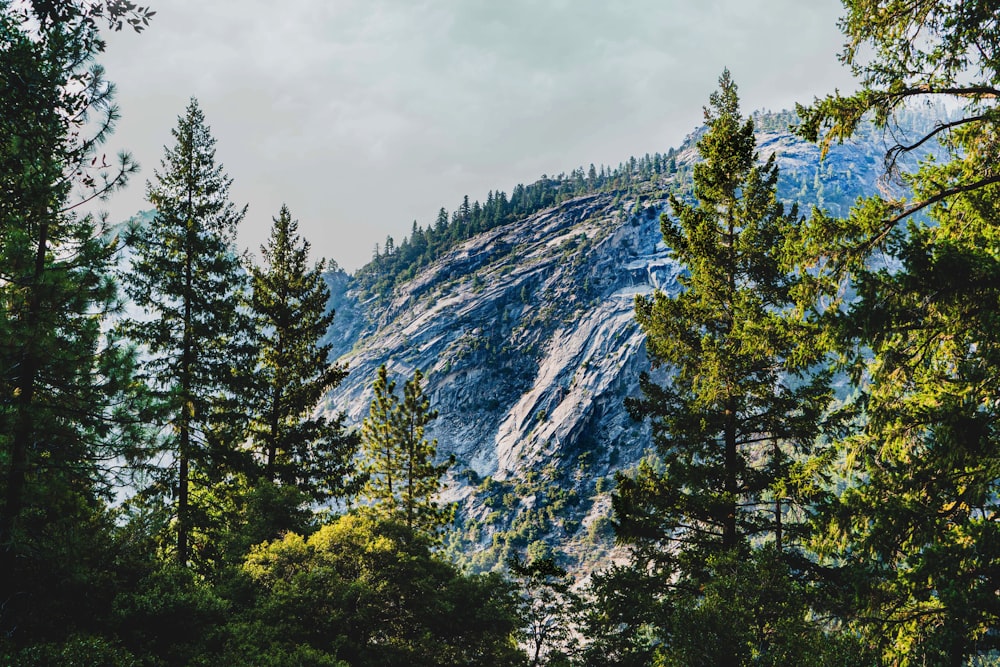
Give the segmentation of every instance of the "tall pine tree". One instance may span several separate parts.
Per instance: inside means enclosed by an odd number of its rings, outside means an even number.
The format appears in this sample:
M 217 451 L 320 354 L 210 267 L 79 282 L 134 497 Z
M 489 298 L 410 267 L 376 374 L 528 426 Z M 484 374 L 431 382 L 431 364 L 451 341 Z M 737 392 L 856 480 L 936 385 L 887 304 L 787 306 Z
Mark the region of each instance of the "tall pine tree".
M 824 374 L 809 375 L 809 366 L 820 359 L 810 353 L 805 326 L 795 317 L 791 294 L 797 278 L 783 266 L 785 240 L 799 221 L 795 208 L 786 211 L 775 195 L 778 172 L 773 157 L 761 165 L 756 154 L 753 122 L 740 116 L 736 86 L 726 71 L 704 114 L 708 130 L 697 145 L 703 161 L 694 168 L 694 204 L 671 197 L 674 216 L 661 216 L 662 235 L 674 258 L 686 267 L 681 292 L 674 297 L 662 292 L 636 298 L 636 319 L 646 334 L 646 349 L 654 366 L 663 367 L 669 378 L 662 387 L 645 375 L 640 379 L 644 397 L 628 402 L 634 416 L 650 418 L 659 461 L 641 466 L 636 476 L 620 475 L 614 501 L 619 539 L 632 546 L 638 563 L 651 563 L 661 568 L 668 606 L 677 606 L 680 620 L 715 603 L 691 593 L 711 579 L 745 577 L 737 566 L 762 541 L 770 542 L 769 557 L 779 559 L 801 542 L 801 525 L 789 522 L 792 499 L 788 473 L 793 462 L 813 445 L 830 394 Z M 743 634 L 720 631 L 715 639 L 717 664 L 740 665 L 753 650 Z M 779 609 L 769 609 L 754 622 L 763 627 Z M 784 583 L 770 591 L 780 598 L 790 589 Z M 738 586 L 717 588 L 738 595 Z
M 995 2 L 849 0 L 841 26 L 847 39 L 842 59 L 860 80 L 860 91 L 849 96 L 831 95 L 801 110 L 803 136 L 827 144 L 848 138 L 865 118 L 887 128 L 915 102 L 942 102 L 938 109 L 948 109 L 925 135 L 904 138 L 887 153 L 888 175 L 908 185 L 904 196 L 874 196 L 859 203 L 844 220 L 816 217 L 807 236 L 812 257 L 807 268 L 824 298 L 835 299 L 849 283 L 858 298 L 827 313 L 846 365 L 858 387 L 856 430 L 838 440 L 846 491 L 831 495 L 822 543 L 833 564 L 846 564 L 853 584 L 846 616 L 889 664 L 963 665 L 969 657 L 998 648 L 1000 562 L 1000 418 L 996 398 L 1000 389 L 1000 267 L 997 229 L 1000 174 L 997 170 L 1000 84 L 1000 25 Z M 919 156 L 937 141 L 939 157 L 901 175 L 901 155 Z
M 168 493 L 174 498 L 177 562 L 185 566 L 191 558 L 190 543 L 198 513 L 191 501 L 192 483 L 205 485 L 218 479 L 232 462 L 245 430 L 245 415 L 237 399 L 246 392 L 239 370 L 251 366 L 247 315 L 239 308 L 247 279 L 234 246 L 237 227 L 247 208 L 237 208 L 228 198 L 231 180 L 215 162 L 215 143 L 196 100 L 192 99 L 173 132 L 175 147 L 167 148 L 154 182 L 147 183 L 147 198 L 157 211 L 152 224 L 135 228 L 129 238 L 135 254 L 126 281 L 129 295 L 145 316 L 127 323 L 125 328 L 144 351 L 147 380 L 156 398 L 164 427 L 161 445 L 173 458 Z
M 117 245 L 102 222 L 74 211 L 80 203 L 105 196 L 124 183 L 135 166 L 125 154 L 113 165 L 97 154 L 113 129 L 118 114 L 112 102 L 113 92 L 93 58 L 105 48 L 94 23 L 77 3 L 61 3 L 58 14 L 50 14 L 41 3 L 13 3 L 0 0 L 0 333 L 0 636 L 18 640 L 45 626 L 57 633 L 68 631 L 66 598 L 89 586 L 87 569 L 103 527 L 101 517 L 114 466 L 129 456 L 127 401 L 132 356 L 101 331 L 101 318 L 113 309 L 117 290 L 110 274 Z M 66 548 L 79 548 L 79 557 L 66 559 Z
M 320 400 L 347 375 L 346 368 L 330 362 L 331 344 L 320 343 L 334 320 L 334 311 L 326 309 L 331 294 L 323 278 L 324 262 L 309 265 L 310 244 L 298 234 L 298 226 L 286 206 L 282 206 L 266 245 L 262 246 L 263 266 L 251 268 L 252 308 L 258 339 L 258 355 L 254 378 L 257 406 L 251 428 L 251 436 L 263 461 L 262 478 L 270 483 L 298 488 L 308 501 L 321 501 L 353 491 L 349 478 L 353 469 L 352 460 L 357 448 L 356 436 L 345 431 L 342 415 L 331 419 L 313 415 Z

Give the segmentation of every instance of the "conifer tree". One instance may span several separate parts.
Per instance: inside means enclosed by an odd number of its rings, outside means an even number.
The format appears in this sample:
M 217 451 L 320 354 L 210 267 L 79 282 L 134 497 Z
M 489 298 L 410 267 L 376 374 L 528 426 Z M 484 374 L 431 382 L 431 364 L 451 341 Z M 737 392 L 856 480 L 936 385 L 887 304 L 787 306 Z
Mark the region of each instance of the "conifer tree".
M 327 309 L 330 293 L 322 274 L 326 263 L 322 261 L 310 266 L 308 260 L 310 244 L 298 234 L 298 226 L 286 206 L 282 206 L 266 245 L 262 246 L 263 266 L 251 268 L 253 313 L 258 337 L 258 361 L 254 375 L 258 403 L 250 433 L 263 460 L 263 478 L 271 483 L 297 487 L 312 500 L 318 501 L 343 494 L 351 488 L 347 482 L 357 441 L 344 430 L 341 417 L 330 420 L 313 413 L 325 393 L 339 384 L 347 374 L 346 367 L 329 362 L 332 345 L 320 343 L 334 320 L 334 312 Z
M 970 656 L 998 648 L 1000 531 L 996 518 L 1000 509 L 1000 415 L 995 398 L 1000 390 L 1000 288 L 1000 250 L 996 230 L 1000 177 L 996 169 L 1000 87 L 1000 26 L 993 2 L 850 0 L 841 26 L 847 39 L 842 59 L 860 80 L 861 90 L 846 97 L 834 94 L 801 108 L 801 134 L 824 145 L 849 138 L 865 118 L 887 128 L 914 101 L 943 101 L 949 111 L 923 136 L 905 137 L 886 154 L 887 175 L 908 185 L 903 196 L 876 195 L 858 203 L 844 220 L 817 216 L 809 227 L 806 271 L 816 277 L 814 297 L 830 301 L 827 316 L 843 359 L 858 388 L 856 429 L 837 439 L 846 491 L 831 493 L 820 543 L 834 564 L 847 564 L 840 576 L 851 582 L 846 616 L 889 664 L 963 665 Z M 923 163 L 913 173 L 900 173 L 902 155 L 920 156 L 936 141 L 945 157 Z M 836 300 L 848 284 L 858 296 L 849 305 Z
M 448 215 L 445 207 L 440 207 L 435 223 L 434 230 L 436 235 L 440 238 L 444 236 L 448 225 Z
M 129 456 L 128 392 L 132 359 L 130 352 L 101 332 L 100 319 L 113 310 L 117 295 L 111 271 L 117 244 L 102 221 L 73 211 L 82 202 L 104 197 L 123 184 L 136 167 L 127 154 L 111 165 L 96 153 L 112 132 L 117 117 L 112 90 L 93 59 L 105 48 L 94 23 L 75 2 L 61 3 L 60 14 L 51 16 L 41 4 L 0 2 L 0 349 L 0 637 L 16 639 L 37 630 L 39 622 L 64 632 L 51 613 L 86 575 L 81 572 L 91 553 L 66 561 L 65 544 L 92 544 L 109 485 L 115 481 L 109 463 Z
M 234 459 L 245 428 L 244 408 L 236 399 L 246 393 L 238 370 L 251 366 L 247 316 L 239 307 L 246 281 L 234 244 L 237 227 L 247 208 L 237 208 L 228 198 L 231 180 L 215 162 L 215 143 L 197 101 L 193 98 L 172 133 L 177 143 L 166 150 L 154 182 L 147 183 L 147 198 L 157 211 L 152 225 L 135 227 L 129 238 L 135 252 L 127 282 L 128 293 L 146 317 L 126 323 L 125 329 L 147 354 L 145 371 L 164 425 L 161 447 L 172 455 L 173 471 L 169 494 L 175 498 L 176 562 L 185 566 L 190 558 L 190 539 L 196 523 L 191 497 L 192 485 L 218 480 Z
M 361 436 L 366 472 L 369 477 L 364 493 L 382 515 L 401 521 L 410 529 L 431 536 L 449 519 L 450 512 L 436 503 L 435 498 L 440 489 L 442 475 L 453 461 L 440 464 L 435 463 L 437 441 L 425 439 L 425 426 L 437 417 L 437 411 L 430 410 L 429 401 L 424 395 L 422 385 L 423 377 L 419 369 L 404 385 L 402 401 L 395 393 L 395 382 L 389 379 L 385 365 L 379 368 L 373 387 L 373 398 L 368 416 L 363 422 Z
M 423 393 L 423 374 L 417 369 L 412 378 L 404 384 L 403 399 L 398 406 L 396 421 L 402 455 L 402 491 L 401 506 L 407 527 L 432 533 L 449 519 L 451 513 L 437 505 L 435 498 L 441 487 L 441 477 L 454 461 L 450 460 L 442 464 L 436 464 L 437 441 L 425 439 L 425 426 L 438 417 L 437 411 L 430 409 L 429 399 Z
M 632 513 L 629 502 L 643 497 L 626 477 L 619 501 L 623 535 L 681 541 L 685 549 L 706 553 L 733 550 L 752 537 L 768 533 L 781 550 L 784 546 L 782 497 L 776 495 L 793 453 L 807 449 L 818 432 L 817 416 L 829 394 L 819 374 L 814 382 L 793 382 L 807 357 L 802 328 L 792 319 L 790 293 L 796 278 L 783 267 L 781 254 L 786 237 L 798 221 L 794 207 L 788 213 L 774 195 L 778 172 L 773 160 L 757 165 L 752 121 L 740 118 L 736 88 L 725 72 L 706 112 L 708 132 L 698 144 L 703 160 L 694 167 L 696 205 L 671 198 L 675 218 L 662 216 L 663 237 L 673 256 L 688 269 L 681 293 L 672 297 L 662 292 L 636 299 L 636 318 L 647 335 L 647 349 L 654 364 L 665 366 L 673 377 L 662 387 L 643 377 L 644 398 L 629 403 L 635 414 L 653 419 L 654 436 L 666 469 L 659 483 L 665 485 L 656 514 Z
M 368 478 L 362 494 L 371 501 L 378 512 L 387 515 L 395 506 L 400 482 L 398 478 L 399 456 L 396 445 L 396 435 L 393 421 L 398 401 L 395 392 L 395 381 L 388 378 L 387 367 L 383 364 L 377 371 L 372 387 L 373 395 L 368 414 L 361 427 L 361 440 L 364 471 Z
M 701 604 L 687 593 L 713 577 L 724 576 L 730 562 L 744 558 L 754 541 L 768 540 L 773 558 L 796 548 L 803 528 L 790 522 L 789 469 L 797 456 L 809 450 L 818 433 L 819 419 L 830 395 L 824 374 L 808 375 L 808 366 L 819 359 L 811 355 L 805 328 L 795 319 L 790 293 L 797 279 L 783 266 L 784 243 L 799 219 L 794 207 L 787 212 L 775 196 L 778 171 L 773 158 L 758 164 L 752 121 L 740 117 L 736 87 L 725 71 L 705 113 L 708 131 L 697 144 L 703 161 L 694 167 L 695 204 L 671 198 L 674 218 L 664 214 L 661 219 L 663 238 L 673 257 L 688 269 L 676 297 L 660 292 L 636 300 L 636 319 L 646 334 L 646 349 L 654 366 L 663 366 L 670 377 L 662 387 L 645 375 L 640 379 L 644 397 L 628 402 L 633 415 L 650 418 L 658 462 L 641 466 L 636 476 L 620 475 L 614 503 L 619 539 L 632 545 L 638 561 L 657 565 L 676 604 Z M 736 665 L 750 648 L 734 644 L 721 651 L 718 664 Z

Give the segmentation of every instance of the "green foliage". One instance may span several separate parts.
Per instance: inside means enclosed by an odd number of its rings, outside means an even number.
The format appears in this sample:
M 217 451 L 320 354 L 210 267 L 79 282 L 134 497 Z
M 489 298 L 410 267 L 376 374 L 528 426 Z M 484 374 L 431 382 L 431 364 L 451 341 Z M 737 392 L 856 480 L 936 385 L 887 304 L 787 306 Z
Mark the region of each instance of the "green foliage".
M 730 554 L 712 557 L 706 564 L 709 575 L 701 589 L 683 592 L 670 613 L 664 643 L 655 649 L 654 665 L 682 667 L 711 667 L 724 664 L 784 666 L 809 664 L 818 666 L 867 665 L 871 663 L 858 642 L 847 634 L 826 634 L 810 617 L 810 591 L 797 583 L 779 554 L 768 548 L 749 554 Z
M 167 562 L 154 567 L 131 588 L 121 593 L 115 603 L 116 622 L 113 626 L 124 645 L 148 665 L 199 665 L 199 659 L 210 655 L 219 649 L 218 629 L 230 612 L 230 604 L 205 581 L 194 574 L 191 569 L 172 562 Z
M 664 365 L 671 374 L 667 386 L 657 386 L 645 375 L 641 380 L 644 398 L 627 403 L 635 416 L 652 418 L 654 441 L 664 464 L 663 472 L 643 465 L 635 476 L 619 475 L 615 503 L 619 537 L 641 549 L 681 544 L 679 554 L 696 561 L 769 533 L 782 550 L 796 535 L 787 518 L 791 492 L 785 484 L 793 457 L 808 450 L 819 433 L 819 418 L 830 395 L 824 374 L 806 375 L 821 357 L 810 352 L 807 329 L 795 319 L 790 294 L 796 279 L 782 265 L 784 244 L 798 221 L 795 207 L 787 214 L 775 195 L 777 172 L 773 159 L 757 165 L 752 122 L 740 118 L 736 90 L 726 71 L 706 113 L 709 130 L 697 144 L 704 160 L 695 166 L 694 179 L 697 205 L 670 198 L 676 220 L 664 215 L 661 221 L 664 240 L 675 258 L 688 268 L 681 293 L 673 297 L 661 292 L 636 299 L 636 319 L 647 335 L 646 348 L 654 365 Z
M 485 570 L 509 565 L 513 584 L 499 575 L 465 576 L 433 551 L 450 512 L 434 503 L 445 470 L 424 430 L 434 418 L 418 371 L 398 395 L 383 366 L 363 429 L 368 507 L 321 525 L 314 503 L 350 494 L 360 479 L 349 474 L 355 444 L 340 420 L 315 417 L 316 404 L 346 373 L 329 362 L 330 291 L 286 207 L 276 217 L 262 267 L 252 268 L 253 298 L 233 243 L 242 212 L 228 201 L 229 180 L 214 160 L 214 142 L 193 100 L 148 191 L 156 219 L 128 233 L 135 252 L 127 290 L 144 315 L 122 326 L 143 353 L 139 360 L 108 326 L 118 296 L 110 272 L 118 244 L 101 222 L 72 213 L 72 199 L 107 196 L 134 170 L 127 156 L 112 166 L 95 157 L 117 117 L 94 57 L 104 48 L 96 24 L 142 30 L 154 12 L 126 1 L 0 2 L 0 452 L 0 663 L 24 665 L 751 665 L 994 665 L 1000 640 L 998 396 L 1000 389 L 1000 247 L 996 142 L 1000 85 L 996 7 L 986 0 L 846 0 L 844 59 L 862 79 L 862 91 L 802 108 L 801 135 L 831 145 L 877 126 L 894 126 L 905 138 L 888 153 L 887 167 L 909 190 L 860 201 L 845 219 L 816 210 L 807 227 L 777 202 L 778 183 L 837 212 L 854 192 L 832 181 L 864 165 L 828 161 L 816 173 L 783 175 L 755 155 L 754 129 L 776 131 L 794 120 L 787 114 L 740 117 L 735 87 L 725 74 L 696 138 L 703 163 L 676 152 L 633 159 L 613 170 L 591 167 L 462 204 L 397 244 L 391 238 L 354 280 L 362 292 L 377 299 L 467 238 L 575 196 L 613 190 L 622 215 L 651 216 L 648 197 L 670 185 L 673 216 L 661 218 L 664 240 L 687 269 L 681 295 L 639 297 L 635 308 L 653 363 L 670 372 L 663 387 L 645 376 L 632 412 L 652 420 L 655 450 L 634 472 L 617 477 L 615 518 L 594 516 L 579 551 L 597 552 L 614 527 L 632 561 L 595 574 L 582 605 L 547 539 L 579 528 L 560 513 L 608 490 L 581 454 L 572 479 L 559 479 L 554 466 L 507 482 L 485 478 L 476 492 L 490 512 L 446 540 L 452 554 L 467 540 L 483 547 L 463 562 Z M 453 352 L 530 376 L 530 323 L 521 366 L 512 361 L 514 331 L 504 326 L 462 338 Z M 906 103 L 926 94 L 959 100 L 935 125 L 913 123 Z M 829 415 L 829 375 L 817 369 L 832 349 L 850 386 L 847 405 Z M 594 240 L 578 235 L 551 250 L 575 272 Z M 536 322 L 578 317 L 580 297 L 535 312 Z M 136 473 L 135 496 L 121 502 L 119 470 Z M 142 437 L 152 438 L 169 469 L 151 465 Z M 538 285 L 526 283 L 510 299 L 528 303 Z M 934 155 L 919 165 L 907 156 L 927 150 Z M 471 287 L 484 290 L 486 273 L 476 273 Z M 579 275 L 583 299 L 591 276 Z
M 401 401 L 395 393 L 395 381 L 389 380 L 387 370 L 384 364 L 378 370 L 373 386 L 373 397 L 368 417 L 362 422 L 361 437 L 365 471 L 368 480 L 362 493 L 382 516 L 401 522 L 414 531 L 430 536 L 451 519 L 451 508 L 438 506 L 434 498 L 440 489 L 442 475 L 454 462 L 453 458 L 441 464 L 435 463 L 437 440 L 428 441 L 424 435 L 426 425 L 437 417 L 437 412 L 431 410 L 422 388 L 423 375 L 418 369 L 405 384 Z
M 134 655 L 101 636 L 72 635 L 63 642 L 36 644 L 13 653 L 5 654 L 0 648 L 0 662 L 7 664 L 15 664 L 21 667 L 49 667 L 53 665 L 68 667 L 138 667 L 141 663 Z
M 249 320 L 240 306 L 246 279 L 234 248 L 236 229 L 247 209 L 237 209 L 227 197 L 231 181 L 215 162 L 215 141 L 194 98 L 172 132 L 177 144 L 167 149 L 155 182 L 147 185 L 147 197 L 157 210 L 153 224 L 134 227 L 128 237 L 135 254 L 127 278 L 127 292 L 145 317 L 125 322 L 123 328 L 145 353 L 144 375 L 155 400 L 163 428 L 160 448 L 171 453 L 175 463 L 169 477 L 159 483 L 176 501 L 176 558 L 181 565 L 189 562 L 191 533 L 196 529 L 197 508 L 190 507 L 190 485 L 216 482 L 227 468 L 239 468 L 235 446 L 244 438 L 246 385 L 240 369 L 250 369 Z
M 829 506 L 825 548 L 835 555 L 850 549 L 853 564 L 861 567 L 864 593 L 855 600 L 873 644 L 883 645 L 887 655 L 953 663 L 981 648 L 994 646 L 989 632 L 1000 620 L 993 592 L 998 584 L 992 565 L 1000 554 L 1000 535 L 994 521 L 1000 472 L 996 410 L 992 398 L 1000 387 L 997 331 L 1000 276 L 993 233 L 982 217 L 984 201 L 991 212 L 997 192 L 991 187 L 969 197 L 963 196 L 932 212 L 933 226 L 911 225 L 908 237 L 899 244 L 902 266 L 896 271 L 879 270 L 856 274 L 859 299 L 843 317 L 847 342 L 866 348 L 855 369 L 869 378 L 855 406 L 867 416 L 853 433 L 839 441 L 846 465 L 843 474 L 852 484 Z
M 575 632 L 573 619 L 578 612 L 579 598 L 572 590 L 572 579 L 565 570 L 557 565 L 549 550 L 532 548 L 541 543 L 534 543 L 529 546 L 529 559 L 526 563 L 517 558 L 510 558 L 507 563 L 514 583 L 520 591 L 521 603 L 520 612 L 522 621 L 521 638 L 526 647 L 531 667 L 568 664 L 569 659 L 577 650 L 578 636 Z
M 496 576 L 462 577 L 452 566 L 432 556 L 428 540 L 399 523 L 383 521 L 367 512 L 341 517 L 306 539 L 294 534 L 255 549 L 247 559 L 243 570 L 262 589 L 262 595 L 248 616 L 234 626 L 230 641 L 242 644 L 237 664 L 254 664 L 249 656 L 302 654 L 308 650 L 355 665 L 520 665 L 524 659 L 511 641 L 517 620 L 515 602 L 508 587 Z M 243 633 L 243 627 L 253 627 L 257 632 Z
M 901 0 L 845 0 L 847 14 L 840 24 L 847 40 L 841 59 L 861 81 L 861 90 L 847 98 L 836 94 L 815 101 L 811 107 L 799 107 L 803 135 L 828 147 L 833 142 L 849 139 L 867 114 L 872 114 L 877 125 L 886 125 L 909 101 L 930 95 L 955 98 L 966 103 L 967 118 L 956 124 L 943 124 L 929 133 L 928 139 L 959 125 L 974 124 L 993 125 L 997 119 L 992 108 L 1000 78 L 1000 55 L 982 45 L 996 42 L 1000 33 L 995 14 L 995 6 L 988 0 L 976 0 L 957 6 L 944 0 L 927 0 L 912 3 Z
M 70 2 L 53 0 L 29 0 L 32 13 L 42 28 L 51 28 L 60 25 L 81 23 L 96 27 L 96 23 L 103 19 L 109 29 L 119 32 L 126 24 L 137 33 L 142 32 L 148 25 L 150 19 L 157 13 L 148 7 L 139 6 L 128 0 L 79 0 Z M 102 45 L 98 50 L 104 50 Z
M 309 501 L 322 501 L 356 492 L 358 484 L 350 481 L 358 439 L 343 427 L 343 415 L 330 419 L 313 415 L 315 409 L 326 393 L 341 382 L 347 373 L 345 367 L 330 363 L 331 343 L 320 344 L 334 320 L 334 312 L 326 310 L 331 293 L 323 278 L 324 262 L 308 266 L 309 243 L 297 234 L 298 225 L 284 205 L 274 222 L 268 244 L 262 247 L 263 266 L 250 268 L 252 288 L 251 307 L 257 339 L 257 364 L 253 374 L 255 405 L 251 416 L 250 435 L 264 464 L 257 485 L 284 487 L 268 490 L 263 488 L 256 494 L 259 500 L 269 499 L 257 509 L 287 514 L 288 510 Z M 300 525 L 283 525 L 279 521 L 272 521 L 272 532 L 257 535 L 256 542 L 272 539 L 282 531 L 295 529 Z M 287 510 L 274 503 L 282 497 L 290 503 Z M 289 493 L 290 488 L 298 490 L 299 494 Z
M 873 117 L 876 125 L 893 126 L 914 101 L 943 100 L 955 110 L 916 137 L 892 147 L 885 158 L 890 172 L 908 184 L 907 197 L 873 196 L 859 202 L 845 219 L 816 216 L 803 240 L 810 253 L 803 265 L 815 278 L 814 293 L 828 302 L 829 331 L 859 392 L 853 403 L 856 427 L 836 438 L 846 490 L 829 498 L 817 547 L 834 564 L 847 563 L 838 576 L 853 584 L 841 600 L 845 615 L 887 663 L 960 665 L 971 656 L 996 648 L 1000 614 L 995 597 L 1000 540 L 995 521 L 1000 463 L 997 454 L 997 330 L 1000 299 L 998 280 L 996 141 L 998 120 L 996 101 L 1000 70 L 997 50 L 998 26 L 994 2 L 851 0 L 841 26 L 848 40 L 842 58 L 861 80 L 861 90 L 850 96 L 831 95 L 802 110 L 802 134 L 826 147 L 855 134 L 863 118 Z M 938 156 L 905 173 L 903 158 L 933 151 Z M 844 293 L 856 295 L 848 304 L 840 298 Z
M 822 358 L 809 341 L 810 330 L 799 320 L 790 297 L 797 277 L 786 268 L 783 251 L 799 220 L 795 206 L 788 213 L 776 199 L 777 171 L 773 158 L 760 165 L 756 156 L 753 121 L 740 117 L 736 88 L 725 71 L 705 113 L 708 129 L 697 144 L 703 160 L 694 167 L 694 204 L 670 197 L 675 219 L 662 215 L 662 236 L 672 255 L 689 270 L 680 280 L 684 289 L 674 297 L 662 292 L 636 298 L 636 319 L 646 334 L 646 349 L 654 366 L 664 366 L 670 375 L 664 387 L 642 375 L 643 398 L 627 402 L 634 416 L 651 418 L 658 460 L 643 463 L 634 474 L 619 474 L 613 499 L 618 539 L 632 548 L 634 569 L 661 577 L 644 619 L 630 621 L 666 643 L 653 651 L 654 664 L 795 664 L 784 647 L 773 658 L 760 642 L 773 639 L 772 619 L 789 620 L 777 599 L 757 604 L 743 584 L 753 578 L 716 565 L 742 563 L 766 539 L 777 563 L 801 547 L 804 525 L 792 520 L 795 491 L 790 485 L 792 463 L 810 450 L 820 431 L 820 419 L 831 396 L 826 375 L 812 369 Z M 649 650 L 641 645 L 616 647 L 624 662 Z M 780 642 L 793 644 L 791 635 L 805 631 L 804 608 L 790 615 L 801 623 Z M 789 570 L 773 586 L 794 587 Z M 614 577 L 602 581 L 602 587 L 621 579 Z M 705 633 L 718 636 L 705 643 Z M 614 602 L 605 589 L 605 602 Z
M 596 520 L 602 527 L 600 534 L 583 533 L 577 520 L 569 517 L 587 514 L 592 499 L 589 494 L 577 490 L 576 485 L 588 485 L 589 480 L 574 473 L 563 475 L 557 466 L 548 466 L 542 470 L 527 470 L 522 479 L 501 481 L 488 477 L 474 490 L 474 501 L 491 510 L 480 520 L 456 518 L 455 530 L 451 530 L 444 548 L 449 558 L 472 571 L 506 571 L 511 558 L 526 558 L 530 562 L 556 556 L 559 564 L 577 572 L 586 571 L 605 557 L 613 542 L 613 536 L 608 518 Z M 557 556 L 553 547 L 560 539 L 564 546 Z
M 124 184 L 136 166 L 126 154 L 110 165 L 97 156 L 117 120 L 112 91 L 93 59 L 104 48 L 94 25 L 78 12 L 78 3 L 67 2 L 58 20 L 34 13 L 43 6 L 1 1 L 0 10 L 0 342 L 0 636 L 19 642 L 50 635 L 57 642 L 68 630 L 46 616 L 84 590 L 92 560 L 83 556 L 79 569 L 62 562 L 68 545 L 93 546 L 82 532 L 103 524 L 101 515 L 117 460 L 128 460 L 135 452 L 131 387 L 133 365 L 132 352 L 102 332 L 102 319 L 114 310 L 118 294 L 110 272 L 117 246 L 103 223 L 73 211 L 80 199 L 100 199 Z M 66 587 L 61 594 L 54 582 L 65 576 Z
M 614 565 L 594 575 L 585 593 L 585 601 L 581 620 L 582 634 L 589 639 L 582 651 L 579 663 L 588 667 L 616 666 L 621 667 L 643 667 L 653 664 L 654 648 L 662 642 L 659 629 L 667 626 L 668 609 L 663 602 L 664 579 L 652 570 L 623 565 Z
M 704 565 L 706 576 L 700 584 L 674 587 L 659 572 L 639 565 L 616 566 L 594 576 L 586 594 L 583 618 L 584 634 L 591 640 L 581 654 L 580 665 L 656 665 L 697 666 L 736 665 L 871 665 L 874 657 L 867 653 L 856 635 L 819 625 L 812 614 L 814 591 L 799 581 L 780 554 L 769 548 L 710 556 Z

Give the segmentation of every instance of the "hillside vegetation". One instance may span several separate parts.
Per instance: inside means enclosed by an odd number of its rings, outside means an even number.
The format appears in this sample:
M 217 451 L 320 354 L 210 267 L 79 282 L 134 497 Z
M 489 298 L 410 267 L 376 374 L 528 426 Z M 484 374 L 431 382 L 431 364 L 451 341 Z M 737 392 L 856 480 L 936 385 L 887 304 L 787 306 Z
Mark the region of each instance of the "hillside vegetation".
M 629 665 L 989 665 L 998 661 L 1000 418 L 1000 249 L 997 232 L 998 14 L 990 2 L 853 0 L 844 4 L 845 61 L 861 81 L 858 94 L 822 98 L 791 113 L 743 115 L 735 82 L 725 70 L 705 109 L 705 124 L 676 149 L 491 193 L 377 248 L 371 262 L 350 277 L 325 261 L 314 262 L 289 206 L 279 208 L 257 264 L 234 246 L 247 207 L 234 203 L 205 115 L 192 97 L 146 189 L 152 211 L 116 228 L 81 212 L 77 202 L 113 195 L 136 171 L 131 158 L 97 158 L 117 115 L 99 64 L 102 30 L 144 29 L 156 12 L 126 1 L 0 2 L 0 663 L 30 665 Z

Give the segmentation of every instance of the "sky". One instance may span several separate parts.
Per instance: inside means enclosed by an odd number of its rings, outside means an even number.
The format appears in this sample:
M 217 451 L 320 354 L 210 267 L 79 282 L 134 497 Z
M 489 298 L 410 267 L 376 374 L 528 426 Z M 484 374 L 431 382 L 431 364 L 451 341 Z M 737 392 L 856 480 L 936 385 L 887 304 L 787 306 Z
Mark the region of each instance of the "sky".
M 836 26 L 842 8 L 839 0 L 314 0 L 149 0 L 156 14 L 145 33 L 111 33 L 100 61 L 116 88 L 121 118 L 107 151 L 129 150 L 143 167 L 140 175 L 102 207 L 117 221 L 147 208 L 144 183 L 154 176 L 177 121 L 192 96 L 197 98 L 217 142 L 216 157 L 233 179 L 231 199 L 250 208 L 241 226 L 239 244 L 255 253 L 267 238 L 273 218 L 286 203 L 317 258 L 325 256 L 351 272 L 366 263 L 388 234 L 401 241 L 413 224 L 431 224 L 441 206 L 454 211 L 465 194 L 484 202 L 489 190 L 511 191 L 516 184 L 594 164 L 616 165 L 632 155 L 667 151 L 701 123 L 703 107 L 726 66 L 739 87 L 743 110 L 792 108 L 795 103 L 855 87 L 848 70 L 836 59 L 844 41 Z

